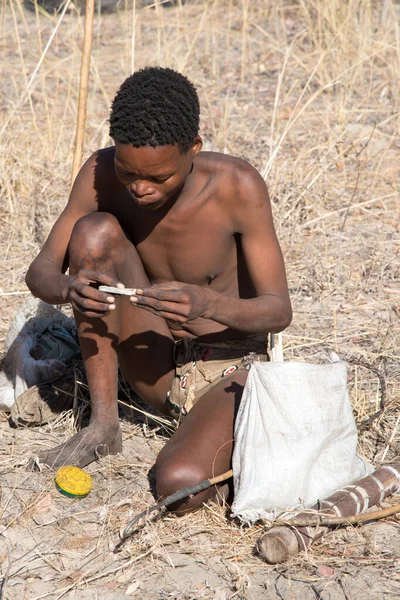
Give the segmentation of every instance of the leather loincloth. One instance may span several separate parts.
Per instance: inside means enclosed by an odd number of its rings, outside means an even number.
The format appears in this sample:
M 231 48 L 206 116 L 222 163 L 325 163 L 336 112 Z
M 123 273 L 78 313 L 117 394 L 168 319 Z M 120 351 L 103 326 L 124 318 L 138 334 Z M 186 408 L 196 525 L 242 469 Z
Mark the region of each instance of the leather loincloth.
M 166 404 L 171 414 L 175 419 L 180 420 L 204 394 L 225 377 L 240 369 L 249 369 L 253 361 L 268 361 L 267 348 L 267 335 L 257 335 L 241 339 L 224 341 L 212 343 L 199 343 L 195 340 L 188 338 L 181 339 L 174 345 L 173 357 L 176 367 L 174 380 L 170 392 L 168 392 Z

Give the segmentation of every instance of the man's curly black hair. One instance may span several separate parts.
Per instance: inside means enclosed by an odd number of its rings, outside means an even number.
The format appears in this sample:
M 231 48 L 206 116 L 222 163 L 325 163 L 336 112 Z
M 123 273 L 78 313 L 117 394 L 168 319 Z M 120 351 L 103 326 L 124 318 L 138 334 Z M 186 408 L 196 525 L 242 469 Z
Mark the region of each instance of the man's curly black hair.
M 171 145 L 178 144 L 182 152 L 186 152 L 192 145 L 199 129 L 199 117 L 200 111 L 199 102 L 196 90 L 192 83 L 183 75 L 169 68 L 153 67 L 148 67 L 136 72 L 125 80 L 118 91 L 112 104 L 110 115 L 110 136 L 117 142 L 124 144 L 131 144 L 135 147 Z

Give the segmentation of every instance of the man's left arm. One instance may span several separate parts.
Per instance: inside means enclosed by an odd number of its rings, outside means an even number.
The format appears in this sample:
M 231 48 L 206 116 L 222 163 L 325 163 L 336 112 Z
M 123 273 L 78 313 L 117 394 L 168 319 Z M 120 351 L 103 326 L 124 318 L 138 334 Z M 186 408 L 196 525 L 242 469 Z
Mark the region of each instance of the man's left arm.
M 274 227 L 270 202 L 266 185 L 260 174 L 252 167 L 245 163 L 237 174 L 237 193 L 232 211 L 235 231 L 241 236 L 241 244 L 248 271 L 256 293 L 255 297 L 247 299 L 235 299 L 218 294 L 212 300 L 204 316 L 238 330 L 250 333 L 276 333 L 285 329 L 291 323 L 292 313 L 283 258 Z
M 246 163 L 242 163 L 241 168 L 235 170 L 231 199 L 228 213 L 232 223 L 233 232 L 240 235 L 242 248 L 248 271 L 256 293 L 255 297 L 245 299 L 230 297 L 208 288 L 177 282 L 156 285 L 144 290 L 145 297 L 140 297 L 142 290 L 138 290 L 138 296 L 131 298 L 132 303 L 179 324 L 184 324 L 200 317 L 208 319 L 246 333 L 274 333 L 284 330 L 290 323 L 292 314 L 282 253 L 275 232 L 267 188 L 263 179 L 255 169 Z

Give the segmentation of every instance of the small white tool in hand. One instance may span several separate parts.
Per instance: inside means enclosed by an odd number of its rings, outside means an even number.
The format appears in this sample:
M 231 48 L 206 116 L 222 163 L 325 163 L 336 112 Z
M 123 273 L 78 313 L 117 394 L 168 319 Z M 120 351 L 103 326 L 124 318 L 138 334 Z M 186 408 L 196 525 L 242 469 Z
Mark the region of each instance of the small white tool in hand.
M 130 296 L 135 295 L 137 290 L 136 288 L 122 288 L 110 286 L 102 285 L 100 285 L 98 289 L 101 291 L 113 294 L 123 295 Z

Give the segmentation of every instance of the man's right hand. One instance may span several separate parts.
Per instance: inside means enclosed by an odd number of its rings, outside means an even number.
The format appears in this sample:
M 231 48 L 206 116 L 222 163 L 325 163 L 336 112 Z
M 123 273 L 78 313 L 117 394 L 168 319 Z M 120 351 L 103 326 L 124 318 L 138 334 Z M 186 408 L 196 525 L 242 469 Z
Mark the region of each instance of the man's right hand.
M 105 315 L 116 308 L 114 296 L 98 290 L 98 285 L 104 285 L 118 287 L 124 287 L 124 285 L 113 278 L 103 273 L 82 269 L 76 275 L 68 276 L 69 281 L 65 300 L 70 303 L 74 309 L 89 317 L 101 317 Z

